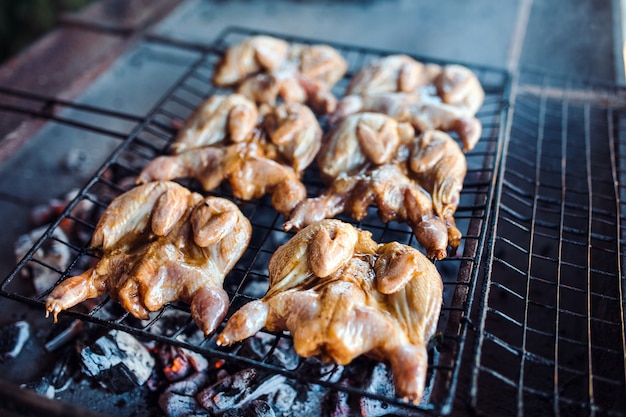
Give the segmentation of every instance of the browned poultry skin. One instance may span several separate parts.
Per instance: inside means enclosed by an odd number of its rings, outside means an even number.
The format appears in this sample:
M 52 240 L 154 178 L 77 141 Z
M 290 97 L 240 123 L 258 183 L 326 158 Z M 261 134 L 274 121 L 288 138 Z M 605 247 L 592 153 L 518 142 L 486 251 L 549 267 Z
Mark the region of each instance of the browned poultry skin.
M 457 133 L 465 151 L 472 150 L 480 138 L 482 131 L 482 124 L 467 109 L 444 103 L 439 97 L 422 92 L 415 93 L 384 93 L 364 96 L 352 95 L 344 97 L 339 103 L 335 112 L 332 117 L 333 122 L 339 120 L 349 115 L 360 112 L 378 112 L 388 115 L 401 122 L 409 122 L 417 131 L 436 130 L 451 131 Z
M 476 114 L 484 102 L 485 93 L 478 79 L 474 73 L 466 67 L 459 65 L 446 65 L 434 81 L 439 96 L 444 103 L 450 104 L 461 108 L 465 108 L 472 114 Z
M 277 148 L 278 152 L 297 173 L 301 172 L 313 162 L 321 146 L 322 138 L 322 130 L 314 114 L 307 106 L 296 103 L 277 105 L 265 116 L 262 125 L 272 142 Z
M 229 95 L 213 95 L 200 104 L 186 121 L 183 127 L 179 131 L 173 146 L 174 153 L 180 153 L 188 150 L 219 143 L 227 139 L 233 142 L 240 142 L 246 140 L 258 123 L 259 115 L 256 105 L 244 96 L 236 94 Z
M 299 178 L 298 174 L 290 167 L 267 158 L 263 146 L 254 141 L 230 145 L 226 147 L 208 147 L 192 150 L 176 155 L 159 157 L 150 162 L 142 171 L 138 177 L 137 183 L 146 183 L 159 180 L 169 180 L 177 178 L 193 178 L 198 181 L 205 191 L 211 191 L 225 181 L 229 181 L 233 194 L 237 198 L 247 200 L 257 199 L 266 194 L 271 194 L 274 208 L 286 217 L 299 202 L 306 198 L 306 188 Z
M 324 193 L 318 197 L 304 200 L 298 204 L 283 226 L 285 230 L 300 229 L 324 218 L 331 218 L 343 211 L 359 222 L 367 215 L 368 206 L 375 205 L 378 209 L 378 215 L 383 222 L 399 221 L 408 223 L 412 228 L 419 243 L 424 246 L 429 257 L 439 259 L 445 258 L 447 254 L 448 234 L 444 221 L 435 215 L 430 197 L 425 192 L 415 181 L 411 180 L 399 166 L 394 164 L 385 164 L 359 175 L 340 175 Z
M 97 224 L 92 240 L 92 247 L 102 249 L 102 257 L 95 267 L 64 281 L 52 291 L 46 301 L 47 314 L 52 313 L 56 322 L 58 313 L 90 298 L 101 296 L 107 293 L 136 318 L 147 319 L 149 312 L 158 311 L 164 304 L 180 300 L 189 303 L 193 319 L 205 334 L 213 332 L 228 310 L 229 299 L 222 287 L 224 278 L 245 251 L 251 237 L 251 225 L 234 203 L 214 196 L 205 198 L 173 182 L 159 181 L 134 188 L 113 200 Z
M 383 114 L 366 112 L 351 115 L 341 121 L 325 135 L 322 146 L 317 157 L 317 163 L 322 175 L 328 183 L 343 173 L 354 173 L 373 165 L 378 165 L 390 162 L 396 158 L 400 146 L 411 143 L 414 137 L 414 130 L 408 123 L 398 123 L 392 118 Z
M 290 50 L 290 60 L 298 63 L 299 72 L 308 79 L 314 82 L 319 83 L 329 89 L 333 86 L 343 77 L 347 70 L 348 66 L 346 61 L 337 50 L 327 45 L 314 45 L 292 44 Z
M 413 147 L 409 164 L 412 172 L 419 183 L 431 194 L 435 213 L 447 223 L 450 246 L 456 247 L 460 244 L 461 232 L 455 227 L 454 215 L 459 204 L 460 195 L 467 170 L 465 155 L 454 140 L 444 132 L 438 131 L 426 131 L 418 137 Z
M 157 180 L 170 180 L 180 178 L 193 178 L 207 191 L 213 190 L 224 181 L 229 181 L 234 197 L 247 200 L 259 198 L 266 194 L 271 194 L 273 205 L 282 215 L 287 216 L 299 202 L 306 198 L 306 189 L 300 178 L 301 173 L 314 159 L 321 145 L 322 130 L 312 111 L 302 104 L 294 103 L 263 108 L 256 127 L 241 141 L 234 143 L 226 138 L 220 142 L 179 152 L 178 141 L 173 147 L 178 151 L 176 155 L 157 157 L 144 168 L 137 178 L 139 184 Z
M 411 123 L 417 131 L 422 131 L 434 129 L 456 132 L 463 145 L 465 152 L 473 149 L 482 134 L 482 125 L 475 115 L 484 102 L 485 93 L 476 75 L 469 69 L 461 65 L 447 65 L 442 67 L 434 64 L 423 64 L 405 55 L 393 55 L 370 62 L 356 73 L 346 91 L 346 95 L 339 103 L 330 120 L 334 122 L 356 112 L 378 112 L 386 114 L 399 121 Z
M 435 331 L 442 302 L 442 285 L 441 278 L 435 267 L 416 249 L 397 243 L 379 245 L 371 239 L 371 234 L 337 220 L 324 220 L 311 225 L 297 233 L 291 240 L 277 250 L 269 262 L 270 288 L 264 298 L 245 305 L 230 318 L 224 330 L 217 338 L 218 345 L 229 345 L 253 335 L 263 328 L 276 332 L 287 330 L 292 335 L 296 352 L 303 357 L 318 356 L 325 360 L 344 365 L 363 354 L 391 363 L 397 396 L 418 403 L 422 397 L 427 369 L 426 343 Z
M 237 92 L 257 102 L 275 105 L 279 96 L 286 103 L 307 103 L 318 113 L 328 113 L 334 111 L 336 104 L 336 99 L 330 91 L 336 82 L 343 77 L 348 67 L 347 63 L 338 51 L 327 45 L 288 44 L 283 41 L 265 36 L 251 37 L 240 44 L 229 47 L 224 58 L 217 66 L 213 81 L 220 86 L 237 86 Z M 259 59 L 259 51 L 266 51 L 261 55 L 272 59 Z M 269 60 L 269 64 L 262 63 Z
M 353 77 L 346 91 L 346 95 L 365 95 L 395 92 L 403 92 L 407 93 L 412 92 L 419 88 L 434 82 L 435 79 L 442 71 L 441 67 L 435 64 L 424 64 L 406 55 L 391 55 L 373 61 L 361 68 Z
M 216 85 L 227 87 L 238 83 L 249 76 L 261 71 L 268 70 L 273 70 L 277 68 L 284 62 L 287 57 L 289 44 L 283 40 L 268 36 L 256 36 L 247 39 L 240 43 L 232 46 L 228 49 L 216 69 L 213 80 Z
M 449 65 L 441 66 L 434 64 L 424 64 L 406 55 L 391 55 L 373 61 L 361 68 L 353 77 L 346 91 L 346 95 L 374 95 L 384 93 L 416 93 L 424 89 L 431 95 L 437 95 L 442 102 L 466 110 L 473 116 L 483 104 L 485 94 L 476 75 L 467 67 L 460 65 Z

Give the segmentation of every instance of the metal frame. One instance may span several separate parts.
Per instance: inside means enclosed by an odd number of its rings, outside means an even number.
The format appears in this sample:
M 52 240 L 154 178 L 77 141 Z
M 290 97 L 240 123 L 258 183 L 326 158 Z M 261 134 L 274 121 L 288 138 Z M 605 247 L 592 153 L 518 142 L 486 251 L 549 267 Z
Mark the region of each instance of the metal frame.
M 107 298 L 89 312 L 78 306 L 63 314 L 127 332 L 142 338 L 177 345 L 214 357 L 282 374 L 295 380 L 317 384 L 358 396 L 364 396 L 406 408 L 436 414 L 447 414 L 452 410 L 477 281 L 489 230 L 489 223 L 503 150 L 509 102 L 510 78 L 508 72 L 495 68 L 465 64 L 477 73 L 486 91 L 485 104 L 477 116 L 483 122 L 483 135 L 477 147 L 467 155 L 468 172 L 456 217 L 464 236 L 459 251 L 436 264 L 444 279 L 444 302 L 439 327 L 442 336 L 429 347 L 429 397 L 420 405 L 407 404 L 395 397 L 366 391 L 360 387 L 340 385 L 303 371 L 302 360 L 296 369 L 286 369 L 272 363 L 273 348 L 261 361 L 239 354 L 238 347 L 222 348 L 215 345 L 215 336 L 200 338 L 186 306 L 178 303 L 168 305 L 146 322 L 139 322 L 124 312 L 111 316 L 116 304 Z M 123 177 L 135 175 L 150 159 L 167 152 L 174 136 L 173 120 L 184 120 L 204 98 L 217 92 L 223 92 L 210 84 L 213 67 L 227 46 L 259 32 L 238 28 L 228 28 L 212 46 L 190 44 L 152 36 L 147 41 L 165 43 L 178 47 L 195 49 L 202 55 L 153 108 L 122 141 L 119 146 L 61 215 L 3 282 L 0 288 L 0 295 L 42 308 L 49 290 L 35 296 L 20 289 L 15 277 L 31 263 L 43 264 L 36 257 L 36 250 L 52 237 L 52 233 L 63 220 L 80 221 L 72 213 L 78 202 L 86 199 L 105 209 L 113 196 L 125 191 L 115 182 Z M 225 286 L 232 300 L 230 314 L 242 304 L 258 296 L 250 296 L 251 286 L 267 280 L 266 267 L 267 261 L 275 249 L 292 235 L 281 230 L 282 219 L 272 208 L 267 199 L 256 201 L 236 201 L 226 186 L 209 193 L 219 195 L 235 200 L 253 224 L 253 239 L 247 251 L 226 280 Z M 401 224 L 382 224 L 373 212 L 357 226 L 373 231 L 374 238 L 382 242 L 396 240 L 419 248 L 409 227 Z M 354 71 L 369 60 L 395 53 L 347 45 L 331 44 L 346 57 L 350 65 L 349 72 L 333 91 L 340 97 Z M 88 248 L 71 242 L 60 242 L 70 248 L 75 257 L 67 269 L 56 272 L 60 281 L 81 271 L 75 269 L 84 258 L 94 256 Z M 159 321 L 169 314 L 183 314 L 187 319 L 177 331 L 156 331 Z M 313 168 L 304 174 L 304 181 L 310 194 L 316 194 L 322 186 Z M 264 32 L 294 42 L 315 43 L 315 40 Z M 73 124 L 80 128 L 98 130 L 100 126 L 80 126 L 55 115 L 55 121 Z M 48 111 L 26 111 L 31 115 L 46 118 L 52 117 Z M 287 334 L 274 334 L 274 347 L 283 339 L 290 339 Z M 415 55 L 418 60 L 443 64 L 447 63 Z M 80 224 L 89 231 L 95 227 L 95 221 Z M 182 182 L 198 192 L 192 182 Z M 115 117 L 136 117 L 120 114 L 108 114 Z M 21 111 L 13 106 L 0 110 Z M 84 110 L 99 112 L 97 108 L 90 107 Z M 44 102 L 49 99 L 31 96 Z M 56 103 L 71 107 L 71 103 Z
M 469 401 L 475 413 L 481 415 L 605 415 L 626 416 L 626 350 L 624 316 L 623 238 L 624 130 L 624 91 L 613 85 L 550 77 L 544 74 L 527 72 L 520 75 L 495 202 L 493 231 L 479 284 L 482 289 L 479 302 L 475 303 L 471 315 L 475 325 Z

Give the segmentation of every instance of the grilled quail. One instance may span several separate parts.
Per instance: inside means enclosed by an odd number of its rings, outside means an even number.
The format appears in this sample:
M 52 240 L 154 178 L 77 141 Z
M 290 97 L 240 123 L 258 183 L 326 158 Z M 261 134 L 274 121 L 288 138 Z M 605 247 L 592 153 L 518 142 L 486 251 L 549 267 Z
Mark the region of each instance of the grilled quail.
M 410 122 L 416 130 L 423 131 L 436 129 L 456 132 L 463 145 L 465 151 L 472 150 L 480 138 L 482 131 L 482 124 L 468 109 L 445 103 L 438 97 L 421 91 L 413 93 L 384 93 L 369 95 L 350 95 L 345 97 L 340 101 L 332 118 L 335 122 L 351 114 L 362 112 L 376 112 L 388 115 L 400 122 Z
M 258 103 L 265 103 L 275 105 L 279 96 L 286 103 L 307 103 L 319 113 L 328 113 L 334 111 L 336 99 L 330 91 L 336 82 L 343 77 L 347 69 L 347 63 L 338 51 L 327 45 L 306 45 L 294 43 L 290 44 L 275 38 L 264 36 L 250 37 L 239 44 L 229 47 L 222 61 L 217 65 L 213 81 L 219 86 L 237 87 L 237 91 Z
M 253 335 L 263 328 L 273 331 L 288 330 L 293 337 L 295 351 L 303 357 L 318 356 L 325 360 L 345 365 L 361 354 L 389 362 L 393 371 L 397 395 L 418 403 L 423 395 L 428 362 L 426 344 L 436 328 L 442 301 L 442 280 L 434 265 L 417 250 L 396 242 L 380 245 L 373 241 L 369 232 L 360 230 L 337 220 L 324 220 L 313 224 L 297 233 L 291 240 L 277 250 L 270 260 L 269 266 L 270 288 L 265 296 L 244 306 L 231 317 L 216 342 L 221 345 L 229 345 Z
M 346 95 L 367 95 L 383 93 L 398 92 L 410 93 L 419 88 L 432 84 L 436 77 L 440 74 L 442 70 L 440 66 L 435 64 L 424 64 L 406 55 L 391 55 L 373 61 L 367 64 L 356 73 L 352 79 L 346 90 Z
M 438 217 L 445 221 L 448 229 L 448 239 L 451 246 L 456 247 L 460 244 L 461 232 L 455 227 L 454 215 L 459 204 L 460 196 L 467 169 L 467 164 L 465 156 L 455 141 L 447 133 L 440 131 L 424 131 L 415 142 L 412 149 L 409 163 L 412 174 L 417 179 L 418 183 L 428 191 L 432 197 L 434 211 Z
M 226 139 L 216 144 L 203 145 L 183 151 L 179 151 L 178 141 L 174 146 L 177 155 L 157 157 L 148 164 L 138 176 L 137 183 L 144 183 L 157 180 L 169 180 L 177 178 L 195 178 L 205 190 L 210 192 L 226 180 L 230 183 L 234 197 L 247 200 L 259 198 L 266 194 L 272 195 L 272 202 L 277 211 L 286 216 L 292 211 L 296 204 L 306 197 L 306 190 L 300 179 L 301 172 L 312 162 L 321 145 L 322 130 L 312 111 L 302 104 L 292 103 L 264 109 L 256 127 L 241 141 L 234 143 Z
M 181 300 L 190 304 L 192 317 L 205 334 L 213 332 L 228 310 L 229 299 L 222 287 L 224 278 L 245 251 L 251 237 L 251 225 L 235 204 L 225 199 L 214 197 L 205 198 L 173 182 L 159 181 L 134 188 L 113 200 L 99 221 L 92 237 L 92 247 L 102 249 L 102 257 L 96 266 L 79 275 L 68 278 L 52 291 L 46 301 L 47 314 L 52 313 L 56 322 L 58 313 L 88 299 L 108 294 L 134 316 L 146 320 L 150 312 L 158 311 L 165 303 Z
M 230 95 L 213 95 L 200 104 L 186 121 L 184 126 L 180 129 L 173 145 L 174 152 L 179 153 L 204 146 L 218 144 L 228 139 L 232 142 L 240 142 L 246 140 L 258 123 L 259 115 L 256 105 L 244 96 L 236 94 Z
M 378 112 L 386 114 L 401 122 L 410 122 L 416 130 L 422 131 L 435 129 L 456 132 L 463 145 L 465 152 L 473 149 L 482 134 L 482 125 L 475 115 L 484 102 L 485 93 L 476 75 L 467 67 L 460 65 L 447 65 L 423 64 L 405 55 L 393 55 L 370 62 L 356 73 L 347 89 L 345 97 L 338 103 L 337 108 L 330 118 L 333 123 L 351 114 L 359 112 Z
M 340 213 L 345 212 L 357 221 L 362 220 L 367 214 L 368 206 L 375 205 L 378 209 L 378 215 L 383 222 L 399 221 L 406 222 L 411 226 L 418 241 L 426 250 L 429 257 L 439 259 L 447 257 L 448 233 L 444 221 L 435 215 L 431 198 L 418 183 L 411 179 L 407 175 L 397 164 L 385 164 L 358 175 L 339 175 L 328 189 L 318 197 L 305 199 L 297 205 L 283 226 L 285 230 L 300 229 L 325 218 L 330 218 Z
M 414 130 L 409 123 L 398 123 L 391 117 L 378 113 L 366 113 L 350 115 L 335 126 L 324 138 L 322 147 L 318 153 L 317 162 L 321 173 L 327 181 L 332 181 L 343 173 L 355 173 L 373 165 L 378 165 L 390 162 L 401 157 L 398 152 L 401 145 L 410 144 L 414 138 Z

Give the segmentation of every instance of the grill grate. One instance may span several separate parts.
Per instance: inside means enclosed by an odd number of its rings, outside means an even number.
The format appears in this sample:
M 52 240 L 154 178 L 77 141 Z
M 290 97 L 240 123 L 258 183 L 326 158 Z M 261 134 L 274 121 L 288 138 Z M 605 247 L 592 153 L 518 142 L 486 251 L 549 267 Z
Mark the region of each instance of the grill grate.
M 482 278 L 483 294 L 473 313 L 478 323 L 472 379 L 471 402 L 481 415 L 625 415 L 625 368 L 623 242 L 625 159 L 624 91 L 613 86 L 594 85 L 529 73 L 520 77 L 503 167 L 501 186 L 496 199 L 494 240 L 486 257 L 487 270 Z
M 485 103 L 477 115 L 483 124 L 483 135 L 477 147 L 467 155 L 468 171 L 456 217 L 457 225 L 464 235 L 459 251 L 436 264 L 444 279 L 444 304 L 439 324 L 440 338 L 429 347 L 429 374 L 425 400 L 419 405 L 407 405 L 398 399 L 385 394 L 368 392 L 358 386 L 336 384 L 303 370 L 303 360 L 294 370 L 274 365 L 272 349 L 263 360 L 250 359 L 235 348 L 216 347 L 214 336 L 205 339 L 196 328 L 185 305 L 176 303 L 166 306 L 147 321 L 139 321 L 121 310 L 112 300 L 106 299 L 88 311 L 80 305 L 65 313 L 110 328 L 120 329 L 140 337 L 181 346 L 211 356 L 279 373 L 300 381 L 318 384 L 359 396 L 365 396 L 403 407 L 436 413 L 447 413 L 451 411 L 467 329 L 467 321 L 487 233 L 487 223 L 495 191 L 496 173 L 502 150 L 510 80 L 507 72 L 498 69 L 468 65 L 478 76 L 486 91 Z M 22 271 L 36 264 L 57 273 L 59 281 L 82 271 L 81 264 L 94 256 L 85 246 L 53 237 L 53 233 L 63 221 L 72 220 L 88 233 L 93 231 L 96 219 L 89 223 L 75 216 L 73 210 L 83 200 L 88 200 L 103 209 L 126 188 L 118 183 L 122 178 L 135 176 L 153 158 L 168 151 L 174 136 L 173 121 L 186 119 L 196 106 L 209 95 L 227 91 L 216 89 L 210 82 L 213 67 L 226 47 L 258 33 L 238 28 L 231 28 L 225 32 L 212 47 L 193 45 L 165 39 L 151 38 L 147 41 L 166 43 L 181 48 L 190 48 L 199 51 L 199 58 L 146 116 L 142 118 L 64 212 L 2 283 L 1 292 L 3 296 L 22 301 L 42 309 L 45 298 L 52 288 L 36 295 L 25 289 L 19 278 Z M 224 196 L 236 201 L 253 226 L 253 235 L 249 248 L 225 281 L 225 287 L 232 300 L 230 314 L 243 304 L 264 294 L 267 287 L 267 262 L 276 248 L 287 241 L 293 234 L 282 231 L 282 217 L 275 212 L 267 198 L 256 201 L 242 201 L 234 199 L 226 185 L 209 194 Z M 418 247 L 409 228 L 399 223 L 382 224 L 372 210 L 358 226 L 372 231 L 375 241 L 386 242 L 394 240 Z M 341 52 L 351 65 L 348 74 L 333 90 L 340 97 L 354 71 L 369 61 L 391 53 L 345 45 L 331 44 Z M 73 259 L 68 268 L 59 270 L 38 260 L 36 250 L 52 240 L 68 247 Z M 322 186 L 313 168 L 303 174 L 309 195 L 317 195 Z M 180 328 L 168 329 L 161 325 L 175 315 Z M 270 34 L 288 40 L 314 44 L 313 40 Z M 274 346 L 289 335 L 273 334 Z M 31 111 L 27 113 L 49 118 L 49 113 Z M 191 189 L 199 191 L 194 182 L 182 182 Z M 98 126 L 75 125 L 84 129 L 99 129 Z M 419 60 L 443 63 L 422 57 L 414 56 Z M 64 123 L 65 119 L 58 117 L 57 121 Z

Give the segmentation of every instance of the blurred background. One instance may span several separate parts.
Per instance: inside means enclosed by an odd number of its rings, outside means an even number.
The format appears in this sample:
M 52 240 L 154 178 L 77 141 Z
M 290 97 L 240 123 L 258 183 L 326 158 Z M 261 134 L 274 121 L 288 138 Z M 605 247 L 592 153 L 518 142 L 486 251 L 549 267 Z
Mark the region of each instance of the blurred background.
M 51 29 L 56 25 L 58 17 L 68 12 L 76 12 L 93 1 L 89 0 L 0 0 L 0 63 L 18 52 Z

